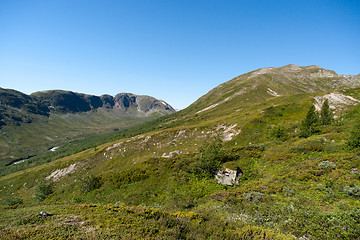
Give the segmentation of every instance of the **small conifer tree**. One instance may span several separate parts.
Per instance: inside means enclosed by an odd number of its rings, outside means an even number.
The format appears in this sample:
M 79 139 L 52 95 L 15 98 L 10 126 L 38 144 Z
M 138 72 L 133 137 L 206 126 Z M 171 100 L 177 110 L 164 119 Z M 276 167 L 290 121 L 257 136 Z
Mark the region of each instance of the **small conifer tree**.
M 331 125 L 334 119 L 334 118 L 329 106 L 328 99 L 326 99 L 323 104 L 321 109 L 320 116 L 321 116 L 320 120 L 322 125 Z
M 315 107 L 316 106 L 312 105 L 311 106 L 307 113 L 306 117 L 303 121 L 301 130 L 303 138 L 304 137 L 308 137 L 315 133 L 317 130 L 316 128 L 319 122 L 319 118 L 318 114 L 315 109 Z
M 350 147 L 352 149 L 359 148 L 360 146 L 360 122 L 358 119 L 357 121 L 353 127 L 350 131 L 350 136 L 347 142 L 348 147 Z

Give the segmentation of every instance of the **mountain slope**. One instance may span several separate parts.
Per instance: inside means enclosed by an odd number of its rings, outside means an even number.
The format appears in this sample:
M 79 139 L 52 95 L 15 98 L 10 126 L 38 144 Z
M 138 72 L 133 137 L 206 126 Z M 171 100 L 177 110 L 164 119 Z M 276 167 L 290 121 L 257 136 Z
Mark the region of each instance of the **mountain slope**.
M 191 109 L 196 109 L 199 113 L 216 107 L 233 99 L 234 102 L 251 100 L 253 102 L 263 101 L 272 97 L 297 94 L 325 91 L 329 91 L 359 87 L 360 85 L 360 75 L 355 76 L 349 75 L 337 75 L 334 71 L 324 69 L 318 66 L 314 66 L 300 67 L 294 64 L 276 68 L 264 68 L 244 74 L 224 83 L 213 89 L 190 106 Z
M 119 139 L 55 161 L 11 174 L 0 178 L 0 187 L 4 211 L 0 215 L 0 231 L 11 238 L 35 236 L 40 237 L 43 233 L 34 231 L 41 227 L 61 238 L 72 237 L 109 237 L 178 239 L 356 239 L 360 236 L 359 221 L 360 217 L 359 190 L 360 148 L 350 144 L 359 140 L 359 112 L 360 88 L 353 88 L 357 83 L 357 77 L 348 77 L 334 86 L 329 83 L 339 81 L 325 72 L 320 78 L 308 78 L 313 72 L 313 67 L 303 67 L 286 75 L 287 69 L 296 66 L 286 66 L 282 68 L 271 69 L 270 75 L 247 78 L 257 71 L 239 77 L 223 84 L 211 91 L 185 110 L 158 119 L 142 134 L 127 138 Z M 337 117 L 331 125 L 317 125 L 315 133 L 309 137 L 302 136 L 303 122 L 312 104 L 322 104 L 325 99 L 329 99 L 331 107 Z M 241 170 L 238 184 L 227 186 L 219 184 L 214 177 L 218 170 Z M 47 211 L 54 216 L 37 220 L 37 211 Z M 309 83 L 319 81 L 319 86 L 304 87 Z M 12 215 L 26 212 L 16 220 Z M 285 74 L 283 81 L 278 79 Z M 342 102 L 335 99 L 348 99 Z
M 68 113 L 85 112 L 104 107 L 108 109 L 114 109 L 123 114 L 149 114 L 155 112 L 160 112 L 164 114 L 168 114 L 176 111 L 168 104 L 162 101 L 149 96 L 142 96 L 129 93 L 121 93 L 116 95 L 115 97 L 108 95 L 97 96 L 58 90 L 52 90 L 50 91 L 44 91 L 31 94 L 31 96 L 37 99 L 55 113 Z
M 163 115 L 175 112 L 175 110 L 167 103 L 149 96 L 141 96 L 128 93 L 122 93 L 118 94 L 114 97 L 108 95 L 96 96 L 66 91 L 57 90 L 38 92 L 31 94 L 30 96 L 14 90 L 0 89 L 0 146 L 2 150 L 0 154 L 0 166 L 2 167 L 32 156 L 45 153 L 54 147 L 59 147 L 71 141 L 88 137 L 92 134 L 98 134 L 107 133 L 145 122 Z

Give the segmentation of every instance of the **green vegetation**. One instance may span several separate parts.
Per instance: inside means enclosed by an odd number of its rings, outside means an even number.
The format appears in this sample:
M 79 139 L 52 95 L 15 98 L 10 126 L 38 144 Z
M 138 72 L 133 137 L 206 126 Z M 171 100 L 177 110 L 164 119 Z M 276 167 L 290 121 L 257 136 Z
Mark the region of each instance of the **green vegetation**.
M 334 121 L 333 114 L 330 109 L 329 102 L 328 104 L 328 99 L 326 99 L 323 104 L 321 109 L 320 116 L 320 120 L 322 125 L 331 125 L 333 122 Z
M 308 137 L 316 133 L 318 124 L 319 124 L 319 116 L 315 109 L 315 106 L 313 105 L 312 104 L 308 111 L 306 117 L 302 123 L 302 136 L 304 137 Z
M 325 96 L 329 92 L 292 94 L 286 95 L 288 89 L 276 81 L 270 87 L 264 83 L 270 83 L 271 73 L 246 81 L 240 78 L 215 89 L 185 110 L 153 120 L 142 125 L 91 138 L 79 143 L 79 149 L 72 154 L 70 146 L 61 158 L 60 150 L 54 158 L 40 165 L 29 163 L 28 168 L 0 177 L 0 235 L 5 239 L 38 239 L 42 238 L 69 239 L 282 239 L 358 239 L 360 235 L 360 149 L 359 105 L 335 106 L 336 119 L 329 112 L 331 107 L 325 101 L 319 116 L 312 104 L 314 97 Z M 237 186 L 225 186 L 218 183 L 213 175 L 221 168 L 241 170 Z M 350 89 L 339 92 L 360 99 L 360 89 Z M 283 96 L 274 96 L 268 92 L 270 88 Z M 40 210 L 49 213 L 48 217 L 38 216 Z M 218 101 L 225 101 L 214 107 L 203 110 Z M 326 79 L 319 79 L 319 85 L 326 86 Z
M 35 188 L 35 194 L 34 198 L 39 201 L 41 201 L 45 200 L 48 196 L 54 192 L 53 182 L 52 181 L 48 181 L 42 180 Z

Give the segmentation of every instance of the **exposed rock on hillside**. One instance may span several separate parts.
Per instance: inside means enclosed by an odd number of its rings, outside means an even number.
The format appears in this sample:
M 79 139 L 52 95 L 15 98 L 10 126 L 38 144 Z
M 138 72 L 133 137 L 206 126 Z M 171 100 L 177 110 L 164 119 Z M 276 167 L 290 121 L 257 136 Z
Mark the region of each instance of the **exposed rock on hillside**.
M 226 168 L 223 170 L 221 169 L 216 173 L 215 178 L 220 184 L 225 185 L 231 186 L 238 185 L 239 181 L 239 179 L 242 174 L 240 169 L 233 170 Z
M 32 122 L 34 115 L 40 115 L 47 116 L 49 115 L 49 111 L 48 107 L 36 99 L 32 97 L 15 90 L 7 89 L 0 88 L 0 127 L 4 125 L 19 125 L 22 123 L 27 123 Z
M 182 154 L 182 151 L 176 150 L 174 151 L 173 151 L 168 154 L 165 153 L 161 156 L 164 158 L 172 158 L 180 154 Z
M 359 103 L 360 102 L 359 100 L 341 93 L 335 92 L 322 96 L 318 96 L 314 98 L 314 105 L 317 111 L 321 110 L 322 105 L 326 99 L 328 99 L 331 110 L 332 109 L 336 111 L 341 110 L 347 106 L 351 105 L 355 105 Z
M 55 182 L 61 180 L 59 179 L 75 171 L 78 166 L 77 167 L 77 163 L 74 163 L 69 166 L 65 168 L 62 169 L 58 169 L 54 171 L 48 176 L 47 175 L 46 180 L 50 180 L 51 179 Z
M 168 114 L 176 111 L 167 103 L 149 96 L 136 95 L 129 93 L 122 93 L 118 94 L 114 97 L 109 95 L 96 96 L 68 91 L 52 90 L 50 91 L 45 91 L 33 93 L 32 96 L 36 98 L 55 112 L 66 113 L 85 112 L 103 107 L 114 109 L 122 113 L 135 114 L 139 113 L 144 114 L 149 114 L 155 112 L 160 112 L 164 114 Z
M 30 95 L 27 95 L 18 91 L 0 88 L 0 127 L 4 125 L 19 125 L 22 123 L 30 123 L 38 115 L 49 116 L 50 112 L 61 113 L 73 113 L 86 112 L 102 108 L 112 109 L 122 114 L 128 114 L 141 116 L 145 116 L 155 112 L 165 114 L 174 113 L 175 111 L 170 105 L 163 101 L 149 96 L 144 96 L 127 93 L 122 93 L 118 94 L 114 97 L 109 95 L 96 96 L 73 92 L 69 91 L 55 90 L 37 92 Z

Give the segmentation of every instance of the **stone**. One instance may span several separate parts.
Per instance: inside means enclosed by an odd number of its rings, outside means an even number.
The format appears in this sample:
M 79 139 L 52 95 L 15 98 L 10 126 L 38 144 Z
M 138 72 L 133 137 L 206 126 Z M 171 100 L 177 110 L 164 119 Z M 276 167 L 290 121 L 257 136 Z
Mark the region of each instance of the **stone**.
M 37 214 L 42 217 L 47 217 L 51 215 L 43 211 L 41 211 Z
M 222 169 L 218 170 L 215 176 L 215 178 L 220 184 L 225 185 L 231 186 L 238 185 L 239 181 L 239 179 L 242 174 L 241 170 L 239 168 L 235 170 L 230 170 L 232 169 L 224 168 L 226 169 Z
M 183 154 L 182 153 L 182 151 L 176 150 L 174 151 L 173 151 L 168 154 L 165 153 L 161 156 L 164 158 L 172 158 L 176 156 L 177 155 Z

